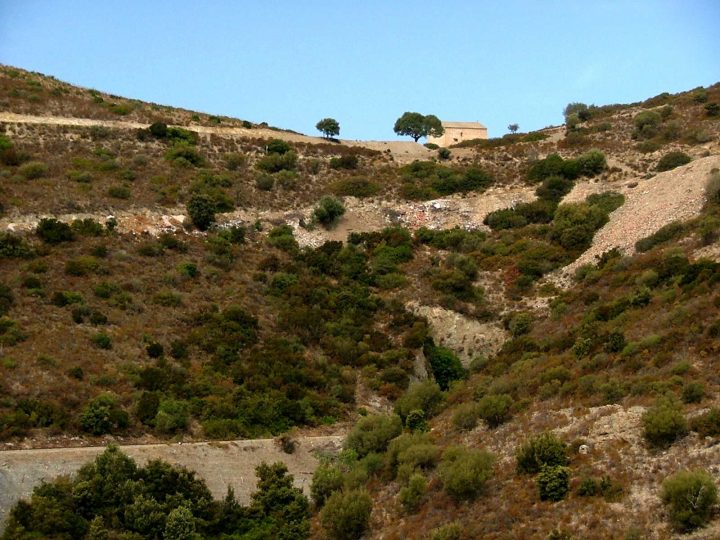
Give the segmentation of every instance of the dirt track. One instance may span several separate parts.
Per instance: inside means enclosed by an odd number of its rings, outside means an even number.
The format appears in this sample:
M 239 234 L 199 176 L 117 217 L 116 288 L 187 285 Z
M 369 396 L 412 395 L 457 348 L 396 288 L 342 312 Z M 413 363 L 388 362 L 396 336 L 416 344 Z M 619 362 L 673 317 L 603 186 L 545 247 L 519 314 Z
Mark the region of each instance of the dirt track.
M 195 471 L 204 479 L 215 498 L 221 498 L 226 494 L 228 485 L 232 486 L 241 503 L 247 503 L 256 485 L 254 468 L 262 462 L 284 462 L 295 479 L 295 485 L 308 492 L 312 475 L 318 463 L 317 453 L 337 452 L 344 438 L 340 436 L 300 437 L 298 449 L 292 454 L 283 453 L 273 439 L 266 439 L 180 444 L 158 444 L 122 446 L 122 450 L 141 464 L 157 458 Z M 20 499 L 30 495 L 34 487 L 44 480 L 50 480 L 61 475 L 70 475 L 103 451 L 106 447 L 81 447 L 4 451 L 0 452 L 0 531 L 11 506 Z

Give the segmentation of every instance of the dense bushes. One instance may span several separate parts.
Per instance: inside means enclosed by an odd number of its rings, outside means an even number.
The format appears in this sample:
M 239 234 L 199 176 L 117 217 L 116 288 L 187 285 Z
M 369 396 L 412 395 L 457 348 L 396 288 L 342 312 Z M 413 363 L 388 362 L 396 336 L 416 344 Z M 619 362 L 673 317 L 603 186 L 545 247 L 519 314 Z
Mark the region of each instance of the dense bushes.
M 683 223 L 675 221 L 663 226 L 659 230 L 647 237 L 640 239 L 635 244 L 636 251 L 645 252 L 659 245 L 674 239 L 686 231 L 686 227 Z
M 401 190 L 404 196 L 411 199 L 428 199 L 459 192 L 480 191 L 485 189 L 493 183 L 493 178 L 486 172 L 481 169 L 473 167 L 464 170 L 448 167 L 429 161 L 416 161 L 400 169 L 404 183 Z
M 543 465 L 540 470 L 537 480 L 537 485 L 540 499 L 556 502 L 562 500 L 567 494 L 569 490 L 570 471 L 568 467 L 557 465 Z
M 474 450 L 459 446 L 451 446 L 445 450 L 438 468 L 439 476 L 447 493 L 455 500 L 474 500 L 480 495 L 485 485 L 492 475 L 492 470 L 495 459 L 493 455 L 483 450 Z
M 307 500 L 299 489 L 293 486 L 293 480 L 283 464 L 257 466 L 258 486 L 249 507 L 240 506 L 231 489 L 223 501 L 214 501 L 204 482 L 196 477 L 194 472 L 157 460 L 140 467 L 112 445 L 91 463 L 83 466 L 74 478 L 63 477 L 35 488 L 29 501 L 21 501 L 13 507 L 3 538 L 39 537 L 46 538 L 153 538 L 180 539 L 224 537 L 228 535 L 238 535 L 250 538 L 279 538 L 300 540 L 309 536 L 309 510 Z
M 679 472 L 665 479 L 662 485 L 661 499 L 668 508 L 671 523 L 675 529 L 681 532 L 689 532 L 707 524 L 711 518 L 712 508 L 718 502 L 717 491 L 713 477 L 703 470 Z
M 340 180 L 331 185 L 330 188 L 332 192 L 339 196 L 352 196 L 360 198 L 373 196 L 377 194 L 379 190 L 379 186 L 375 183 L 371 182 L 364 178 L 358 177 L 354 177 L 346 179 Z
M 439 413 L 444 402 L 445 396 L 436 382 L 430 381 L 425 381 L 411 385 L 405 394 L 402 395 L 396 402 L 395 409 L 399 416 L 405 421 L 412 411 L 422 411 L 427 419 Z
M 74 239 L 74 235 L 70 225 L 53 218 L 42 218 L 39 222 L 36 228 L 36 234 L 45 242 L 49 244 L 58 244 L 64 242 L 72 241 Z

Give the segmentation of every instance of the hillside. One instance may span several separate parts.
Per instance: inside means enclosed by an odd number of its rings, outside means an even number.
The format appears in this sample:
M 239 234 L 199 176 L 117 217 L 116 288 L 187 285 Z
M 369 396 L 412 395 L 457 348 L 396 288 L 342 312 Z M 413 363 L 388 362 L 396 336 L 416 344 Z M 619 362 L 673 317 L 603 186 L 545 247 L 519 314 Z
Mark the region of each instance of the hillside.
M 414 143 L 329 141 L 248 122 L 165 107 L 78 88 L 35 73 L 0 65 L 0 449 L 102 445 L 112 440 L 136 444 L 349 434 L 343 454 L 323 457 L 310 522 L 312 537 L 345 537 L 331 525 L 353 517 L 320 510 L 319 488 L 338 505 L 343 493 L 373 501 L 366 538 L 669 538 L 679 533 L 660 497 L 663 480 L 678 471 L 699 468 L 720 481 L 720 384 L 716 365 L 720 341 L 720 84 L 628 105 L 568 106 L 565 127 L 462 143 L 441 160 L 439 152 Z M 530 438 L 552 431 L 559 469 L 517 468 L 516 453 Z M 558 501 L 541 500 L 536 479 L 552 473 Z M 720 537 L 720 520 L 712 519 L 688 538 Z M 118 534 L 125 525 L 107 521 L 104 525 Z M 6 538 L 21 538 L 16 520 Z

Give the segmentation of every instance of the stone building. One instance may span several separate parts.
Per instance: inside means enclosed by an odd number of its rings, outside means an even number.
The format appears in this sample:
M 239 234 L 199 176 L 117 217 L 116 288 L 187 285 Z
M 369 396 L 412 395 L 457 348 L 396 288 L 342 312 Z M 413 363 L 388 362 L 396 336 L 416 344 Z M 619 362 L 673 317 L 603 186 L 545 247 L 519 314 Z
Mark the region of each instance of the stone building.
M 478 122 L 457 122 L 441 121 L 445 133 L 439 137 L 428 136 L 427 142 L 436 144 L 441 147 L 448 147 L 452 145 L 466 140 L 477 139 L 488 139 L 487 127 Z

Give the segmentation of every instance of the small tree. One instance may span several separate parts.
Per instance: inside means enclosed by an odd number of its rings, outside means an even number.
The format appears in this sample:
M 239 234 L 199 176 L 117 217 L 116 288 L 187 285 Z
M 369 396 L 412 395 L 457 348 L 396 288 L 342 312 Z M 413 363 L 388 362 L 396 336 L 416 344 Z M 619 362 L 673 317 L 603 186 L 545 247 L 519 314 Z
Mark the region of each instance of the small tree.
M 330 118 L 325 118 L 316 123 L 316 129 L 324 134 L 325 138 L 329 138 L 337 136 L 340 132 L 340 128 L 339 124 L 336 119 Z
M 215 213 L 216 207 L 215 203 L 210 196 L 202 193 L 194 194 L 187 204 L 187 210 L 193 224 L 200 230 L 206 230 L 215 220 Z
M 341 201 L 332 197 L 327 196 L 322 198 L 313 212 L 313 217 L 318 222 L 327 227 L 336 222 L 345 212 L 345 208 Z
M 518 450 L 516 455 L 517 467 L 518 472 L 522 473 L 531 474 L 539 472 L 544 465 L 554 466 L 559 465 L 564 466 L 568 464 L 567 447 L 564 442 L 557 438 L 553 433 L 547 432 L 532 438 L 522 445 Z
M 664 504 L 669 507 L 670 520 L 675 529 L 681 532 L 688 532 L 706 525 L 710 519 L 712 508 L 717 502 L 717 489 L 712 477 L 704 470 L 679 472 L 665 479 L 662 486 L 661 498 Z
M 570 471 L 568 467 L 558 465 L 552 466 L 543 465 L 537 479 L 537 483 L 540 499 L 556 502 L 562 500 L 567 495 L 569 488 Z
M 519 126 L 517 123 L 513 123 L 508 125 L 508 130 L 513 134 L 517 132 L 519 128 Z
M 379 415 L 370 415 L 360 419 L 348 435 L 345 444 L 345 448 L 356 451 L 358 456 L 362 457 L 372 452 L 383 452 L 387 448 L 388 442 L 402 433 L 402 424 L 400 418 L 396 415 L 389 416 Z
M 444 132 L 441 121 L 435 115 L 425 115 L 415 112 L 405 112 L 395 123 L 394 128 L 394 132 L 399 135 L 406 135 L 411 136 L 416 143 L 419 138 L 429 136 L 440 137 Z

